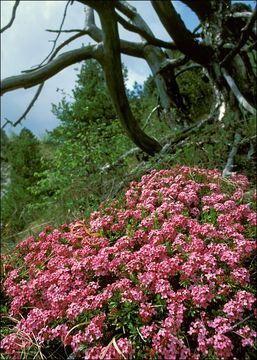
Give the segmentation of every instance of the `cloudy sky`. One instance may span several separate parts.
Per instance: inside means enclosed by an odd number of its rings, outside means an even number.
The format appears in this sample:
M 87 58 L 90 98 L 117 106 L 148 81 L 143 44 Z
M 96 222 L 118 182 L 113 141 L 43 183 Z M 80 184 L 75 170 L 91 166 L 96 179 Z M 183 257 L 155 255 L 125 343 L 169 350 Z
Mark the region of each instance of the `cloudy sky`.
M 11 28 L 7 29 L 1 36 L 1 78 L 19 74 L 23 71 L 39 64 L 48 54 L 53 46 L 51 40 L 55 39 L 55 34 L 47 32 L 44 29 L 58 29 L 61 23 L 66 1 L 43 1 L 26 1 L 22 0 L 17 10 L 16 18 Z M 58 125 L 58 121 L 51 112 L 51 103 L 57 104 L 62 98 L 61 92 L 57 92 L 57 88 L 63 89 L 65 93 L 70 93 L 75 83 L 77 72 L 75 68 L 79 69 L 80 65 L 74 64 L 47 81 L 39 98 L 22 125 L 32 130 L 37 136 L 42 137 L 46 129 L 51 130 Z M 21 89 L 5 94 L 1 99 L 1 119 L 2 125 L 8 117 L 13 122 L 23 113 L 30 102 L 36 90 L 36 86 L 27 90 Z M 155 35 L 164 40 L 171 40 L 161 25 L 151 5 L 148 0 L 138 1 L 129 1 L 138 11 L 150 26 Z M 134 82 L 143 83 L 150 72 L 146 63 L 142 60 L 123 55 L 122 59 L 128 69 L 129 82 L 127 86 L 132 87 Z M 69 6 L 63 29 L 84 28 L 84 16 L 83 5 L 75 1 L 73 5 Z M 176 7 L 189 29 L 195 28 L 198 24 L 196 16 L 184 5 L 179 1 L 174 1 Z M 15 0 L 1 0 L 1 28 L 9 22 Z M 81 38 L 64 48 L 63 52 L 77 48 L 91 40 L 86 36 Z M 139 40 L 138 36 L 121 29 L 120 30 L 121 37 L 128 40 Z M 62 34 L 59 39 L 59 44 L 68 37 Z M 15 132 L 20 131 L 21 126 L 17 126 Z M 10 132 L 10 127 L 6 129 Z

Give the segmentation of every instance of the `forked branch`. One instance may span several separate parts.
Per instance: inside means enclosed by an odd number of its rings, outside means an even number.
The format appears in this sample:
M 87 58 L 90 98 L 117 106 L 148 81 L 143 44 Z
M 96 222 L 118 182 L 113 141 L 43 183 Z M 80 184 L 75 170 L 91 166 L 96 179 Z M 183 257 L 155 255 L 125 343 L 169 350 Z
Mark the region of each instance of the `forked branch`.
M 68 1 L 65 6 L 65 7 L 62 19 L 60 26 L 59 32 L 58 32 L 56 37 L 54 41 L 53 42 L 53 46 L 50 52 L 46 57 L 39 65 L 39 66 L 43 64 L 46 60 L 50 58 L 51 55 L 54 51 L 59 37 L 61 33 L 62 28 L 67 14 L 67 10 L 70 3 L 70 1 Z

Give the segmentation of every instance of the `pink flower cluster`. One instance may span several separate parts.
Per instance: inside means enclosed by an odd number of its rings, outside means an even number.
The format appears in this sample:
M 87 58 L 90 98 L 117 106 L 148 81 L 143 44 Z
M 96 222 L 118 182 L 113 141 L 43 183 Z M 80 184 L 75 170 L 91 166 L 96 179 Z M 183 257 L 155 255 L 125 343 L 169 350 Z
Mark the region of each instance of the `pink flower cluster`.
M 250 284 L 250 271 L 243 265 L 256 248 L 256 243 L 249 235 L 256 224 L 256 217 L 249 205 L 243 204 L 244 192 L 249 185 L 246 177 L 237 175 L 228 180 L 223 179 L 219 171 L 193 168 L 183 166 L 160 171 L 154 170 L 142 177 L 140 182 L 132 182 L 125 195 L 124 202 L 92 213 L 88 222 L 80 220 L 53 230 L 48 228 L 36 238 L 30 237 L 18 245 L 6 268 L 7 275 L 4 284 L 5 291 L 10 300 L 10 316 L 17 318 L 17 324 L 1 343 L 3 350 L 14 359 L 19 359 L 33 344 L 32 339 L 42 346 L 61 342 L 64 347 L 71 350 L 77 359 L 122 359 L 131 357 L 142 359 L 153 356 L 166 359 L 198 359 L 209 354 L 225 359 L 233 356 L 235 336 L 237 348 L 252 347 L 256 333 L 244 319 L 255 312 L 255 299 Z

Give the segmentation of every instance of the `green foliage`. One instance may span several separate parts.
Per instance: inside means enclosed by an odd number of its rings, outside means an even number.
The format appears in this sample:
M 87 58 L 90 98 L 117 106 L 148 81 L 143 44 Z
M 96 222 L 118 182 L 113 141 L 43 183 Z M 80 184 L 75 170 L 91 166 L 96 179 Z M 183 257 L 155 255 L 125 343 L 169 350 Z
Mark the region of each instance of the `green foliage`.
M 7 159 L 7 153 L 8 141 L 9 143 L 8 138 L 4 130 L 4 129 L 1 128 L 0 142 L 1 144 L 1 161 L 6 161 Z
M 132 143 L 124 134 L 117 119 L 105 86 L 103 72 L 98 63 L 90 60 L 83 65 L 73 92 L 73 102 L 67 102 L 65 97 L 57 106 L 53 104 L 53 112 L 61 122 L 61 125 L 48 135 L 47 142 L 53 145 L 53 157 L 43 160 L 47 170 L 37 174 L 39 182 L 32 188 L 33 194 L 41 196 L 41 201 L 33 206 L 38 207 L 49 207 L 51 201 L 62 205 L 62 216 L 66 213 L 72 217 L 97 206 L 102 193 L 102 177 L 99 170 L 106 164 L 113 161 L 131 147 Z
M 200 69 L 192 69 L 191 71 L 187 71 L 183 73 L 177 77 L 177 81 L 182 95 L 187 106 L 192 119 L 197 120 L 201 116 L 207 113 L 208 114 L 211 108 L 212 98 L 212 88 L 206 75 L 204 75 Z
M 251 178 L 255 178 L 253 166 L 256 122 L 253 116 L 246 117 L 241 123 L 235 124 L 233 114 L 227 115 L 222 124 L 208 123 L 182 141 L 178 141 L 166 155 L 158 155 L 149 159 L 140 154 L 116 161 L 134 146 L 122 129 L 117 118 L 107 91 L 101 66 L 93 59 L 83 64 L 71 97 L 65 93 L 60 103 L 53 106 L 53 112 L 60 121 L 60 126 L 49 132 L 40 143 L 29 131 L 24 129 L 19 136 L 6 137 L 5 133 L 1 131 L 1 156 L 8 160 L 11 171 L 11 183 L 2 203 L 3 238 L 8 242 L 11 235 L 20 240 L 15 234 L 24 229 L 40 228 L 41 224 L 51 223 L 55 226 L 89 215 L 91 211 L 96 210 L 101 202 L 110 200 L 132 180 L 136 179 L 153 167 L 159 169 L 165 167 L 165 163 L 223 169 L 234 140 L 235 131 L 239 132 L 243 141 L 235 158 L 235 171 L 247 174 Z M 150 75 L 143 86 L 135 82 L 133 90 L 126 90 L 132 110 L 137 120 L 146 133 L 158 139 L 162 144 L 175 140 L 183 133 L 183 129 L 171 130 L 157 111 L 149 115 L 159 102 L 153 79 Z M 179 88 L 187 102 L 193 123 L 209 112 L 211 100 L 210 85 L 197 68 L 178 75 Z M 106 164 L 116 164 L 107 171 L 103 170 Z M 21 238 L 30 234 L 32 230 L 21 234 Z M 124 78 L 127 78 L 127 69 L 123 68 Z M 138 161 L 148 159 L 138 167 Z
M 37 179 L 35 173 L 42 170 L 41 158 L 39 142 L 29 129 L 23 129 L 19 135 L 15 135 L 8 142 L 5 150 L 8 163 L 10 170 L 10 182 L 8 186 L 6 194 L 2 198 L 1 216 L 3 235 L 8 236 L 22 230 L 28 222 L 28 219 L 33 219 L 33 215 L 27 211 L 27 206 L 31 201 L 35 201 L 33 194 L 31 192 L 30 187 L 36 183 Z

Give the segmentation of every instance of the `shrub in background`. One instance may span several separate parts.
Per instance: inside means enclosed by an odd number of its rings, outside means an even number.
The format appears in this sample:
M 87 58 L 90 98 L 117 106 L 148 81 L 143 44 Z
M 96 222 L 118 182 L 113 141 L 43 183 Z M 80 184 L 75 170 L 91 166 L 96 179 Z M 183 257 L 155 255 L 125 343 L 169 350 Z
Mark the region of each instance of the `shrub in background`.
M 16 233 L 24 228 L 30 218 L 30 222 L 35 214 L 28 212 L 26 208 L 30 201 L 35 201 L 37 200 L 31 192 L 30 188 L 37 183 L 37 178 L 34 174 L 43 170 L 41 159 L 40 143 L 30 130 L 23 128 L 19 135 L 15 135 L 10 139 L 6 140 L 3 149 L 5 154 L 5 158 L 8 164 L 9 170 L 7 175 L 10 179 L 10 181 L 6 188 L 6 192 L 2 198 L 1 205 L 2 236 L 9 236 Z

